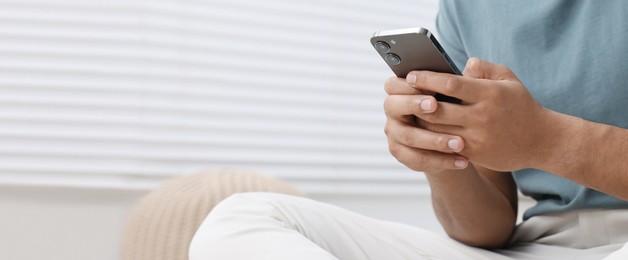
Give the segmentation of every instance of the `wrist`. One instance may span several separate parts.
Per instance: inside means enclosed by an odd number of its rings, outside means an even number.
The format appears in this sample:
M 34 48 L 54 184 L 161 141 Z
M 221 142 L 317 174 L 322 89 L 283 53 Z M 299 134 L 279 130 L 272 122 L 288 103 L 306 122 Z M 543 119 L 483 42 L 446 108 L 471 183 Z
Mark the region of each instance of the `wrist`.
M 534 149 L 532 158 L 530 168 L 535 168 L 559 175 L 572 169 L 582 162 L 577 157 L 581 156 L 583 151 L 580 147 L 582 147 L 587 133 L 585 123 L 582 119 L 546 109 L 544 112 L 544 121 L 545 127 L 541 128 L 542 137 L 538 139 L 538 144 L 537 149 Z

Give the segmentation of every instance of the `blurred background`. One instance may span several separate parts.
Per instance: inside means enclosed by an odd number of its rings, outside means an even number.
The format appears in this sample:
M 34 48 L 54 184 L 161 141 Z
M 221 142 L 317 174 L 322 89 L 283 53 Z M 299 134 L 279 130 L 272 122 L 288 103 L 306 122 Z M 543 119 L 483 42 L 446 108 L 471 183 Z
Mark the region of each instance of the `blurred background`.
M 409 27 L 425 27 L 434 31 L 438 0 L 392 0 L 384 1 L 342 0 L 265 0 L 154 0 L 0 0 L 0 259 L 118 259 L 121 234 L 128 212 L 139 198 L 168 178 L 207 169 L 227 167 L 250 170 L 289 181 L 313 198 L 335 204 L 374 217 L 402 222 L 441 232 L 431 209 L 428 186 L 423 176 L 406 169 L 389 155 L 384 133 L 383 82 L 393 74 L 368 43 L 373 31 Z

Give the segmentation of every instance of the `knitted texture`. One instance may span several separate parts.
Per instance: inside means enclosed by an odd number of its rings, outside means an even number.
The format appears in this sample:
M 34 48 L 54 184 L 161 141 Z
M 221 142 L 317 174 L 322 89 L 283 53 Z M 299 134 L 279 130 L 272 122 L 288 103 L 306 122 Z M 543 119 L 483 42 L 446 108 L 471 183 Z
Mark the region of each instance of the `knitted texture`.
M 290 184 L 280 180 L 244 171 L 231 169 L 221 169 L 223 170 L 208 171 L 193 175 L 175 178 L 167 181 L 158 188 L 142 198 L 132 211 L 127 221 L 123 236 L 121 254 L 122 260 L 187 260 L 189 246 L 196 231 L 212 208 L 222 200 L 234 193 L 260 191 L 275 192 L 296 195 L 303 195 Z

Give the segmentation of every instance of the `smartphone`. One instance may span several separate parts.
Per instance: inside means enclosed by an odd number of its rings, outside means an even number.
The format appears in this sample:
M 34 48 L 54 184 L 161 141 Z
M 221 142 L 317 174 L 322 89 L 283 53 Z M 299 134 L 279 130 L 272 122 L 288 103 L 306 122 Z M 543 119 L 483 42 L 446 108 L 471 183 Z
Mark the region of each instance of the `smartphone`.
M 393 71 L 397 77 L 405 78 L 408 73 L 414 70 L 427 70 L 436 72 L 449 73 L 458 75 L 462 75 L 460 71 L 456 66 L 430 31 L 424 28 L 411 28 L 390 30 L 375 32 L 370 41 L 375 49 Z M 461 103 L 460 99 L 436 93 L 435 98 L 439 101 L 454 103 Z

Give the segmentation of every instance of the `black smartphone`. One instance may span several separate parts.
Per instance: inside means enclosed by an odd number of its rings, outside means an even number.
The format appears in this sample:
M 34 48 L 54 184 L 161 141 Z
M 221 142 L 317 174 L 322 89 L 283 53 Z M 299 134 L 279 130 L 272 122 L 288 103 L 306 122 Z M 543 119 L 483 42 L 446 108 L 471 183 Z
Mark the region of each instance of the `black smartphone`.
M 410 71 L 417 70 L 427 70 L 436 72 L 449 73 L 458 75 L 462 75 L 460 71 L 456 66 L 430 31 L 424 28 L 408 28 L 404 29 L 400 29 L 381 31 L 375 32 L 370 41 L 373 46 L 379 54 L 398 77 L 405 78 Z M 459 99 L 437 93 L 434 97 L 439 101 L 454 103 L 462 103 Z

